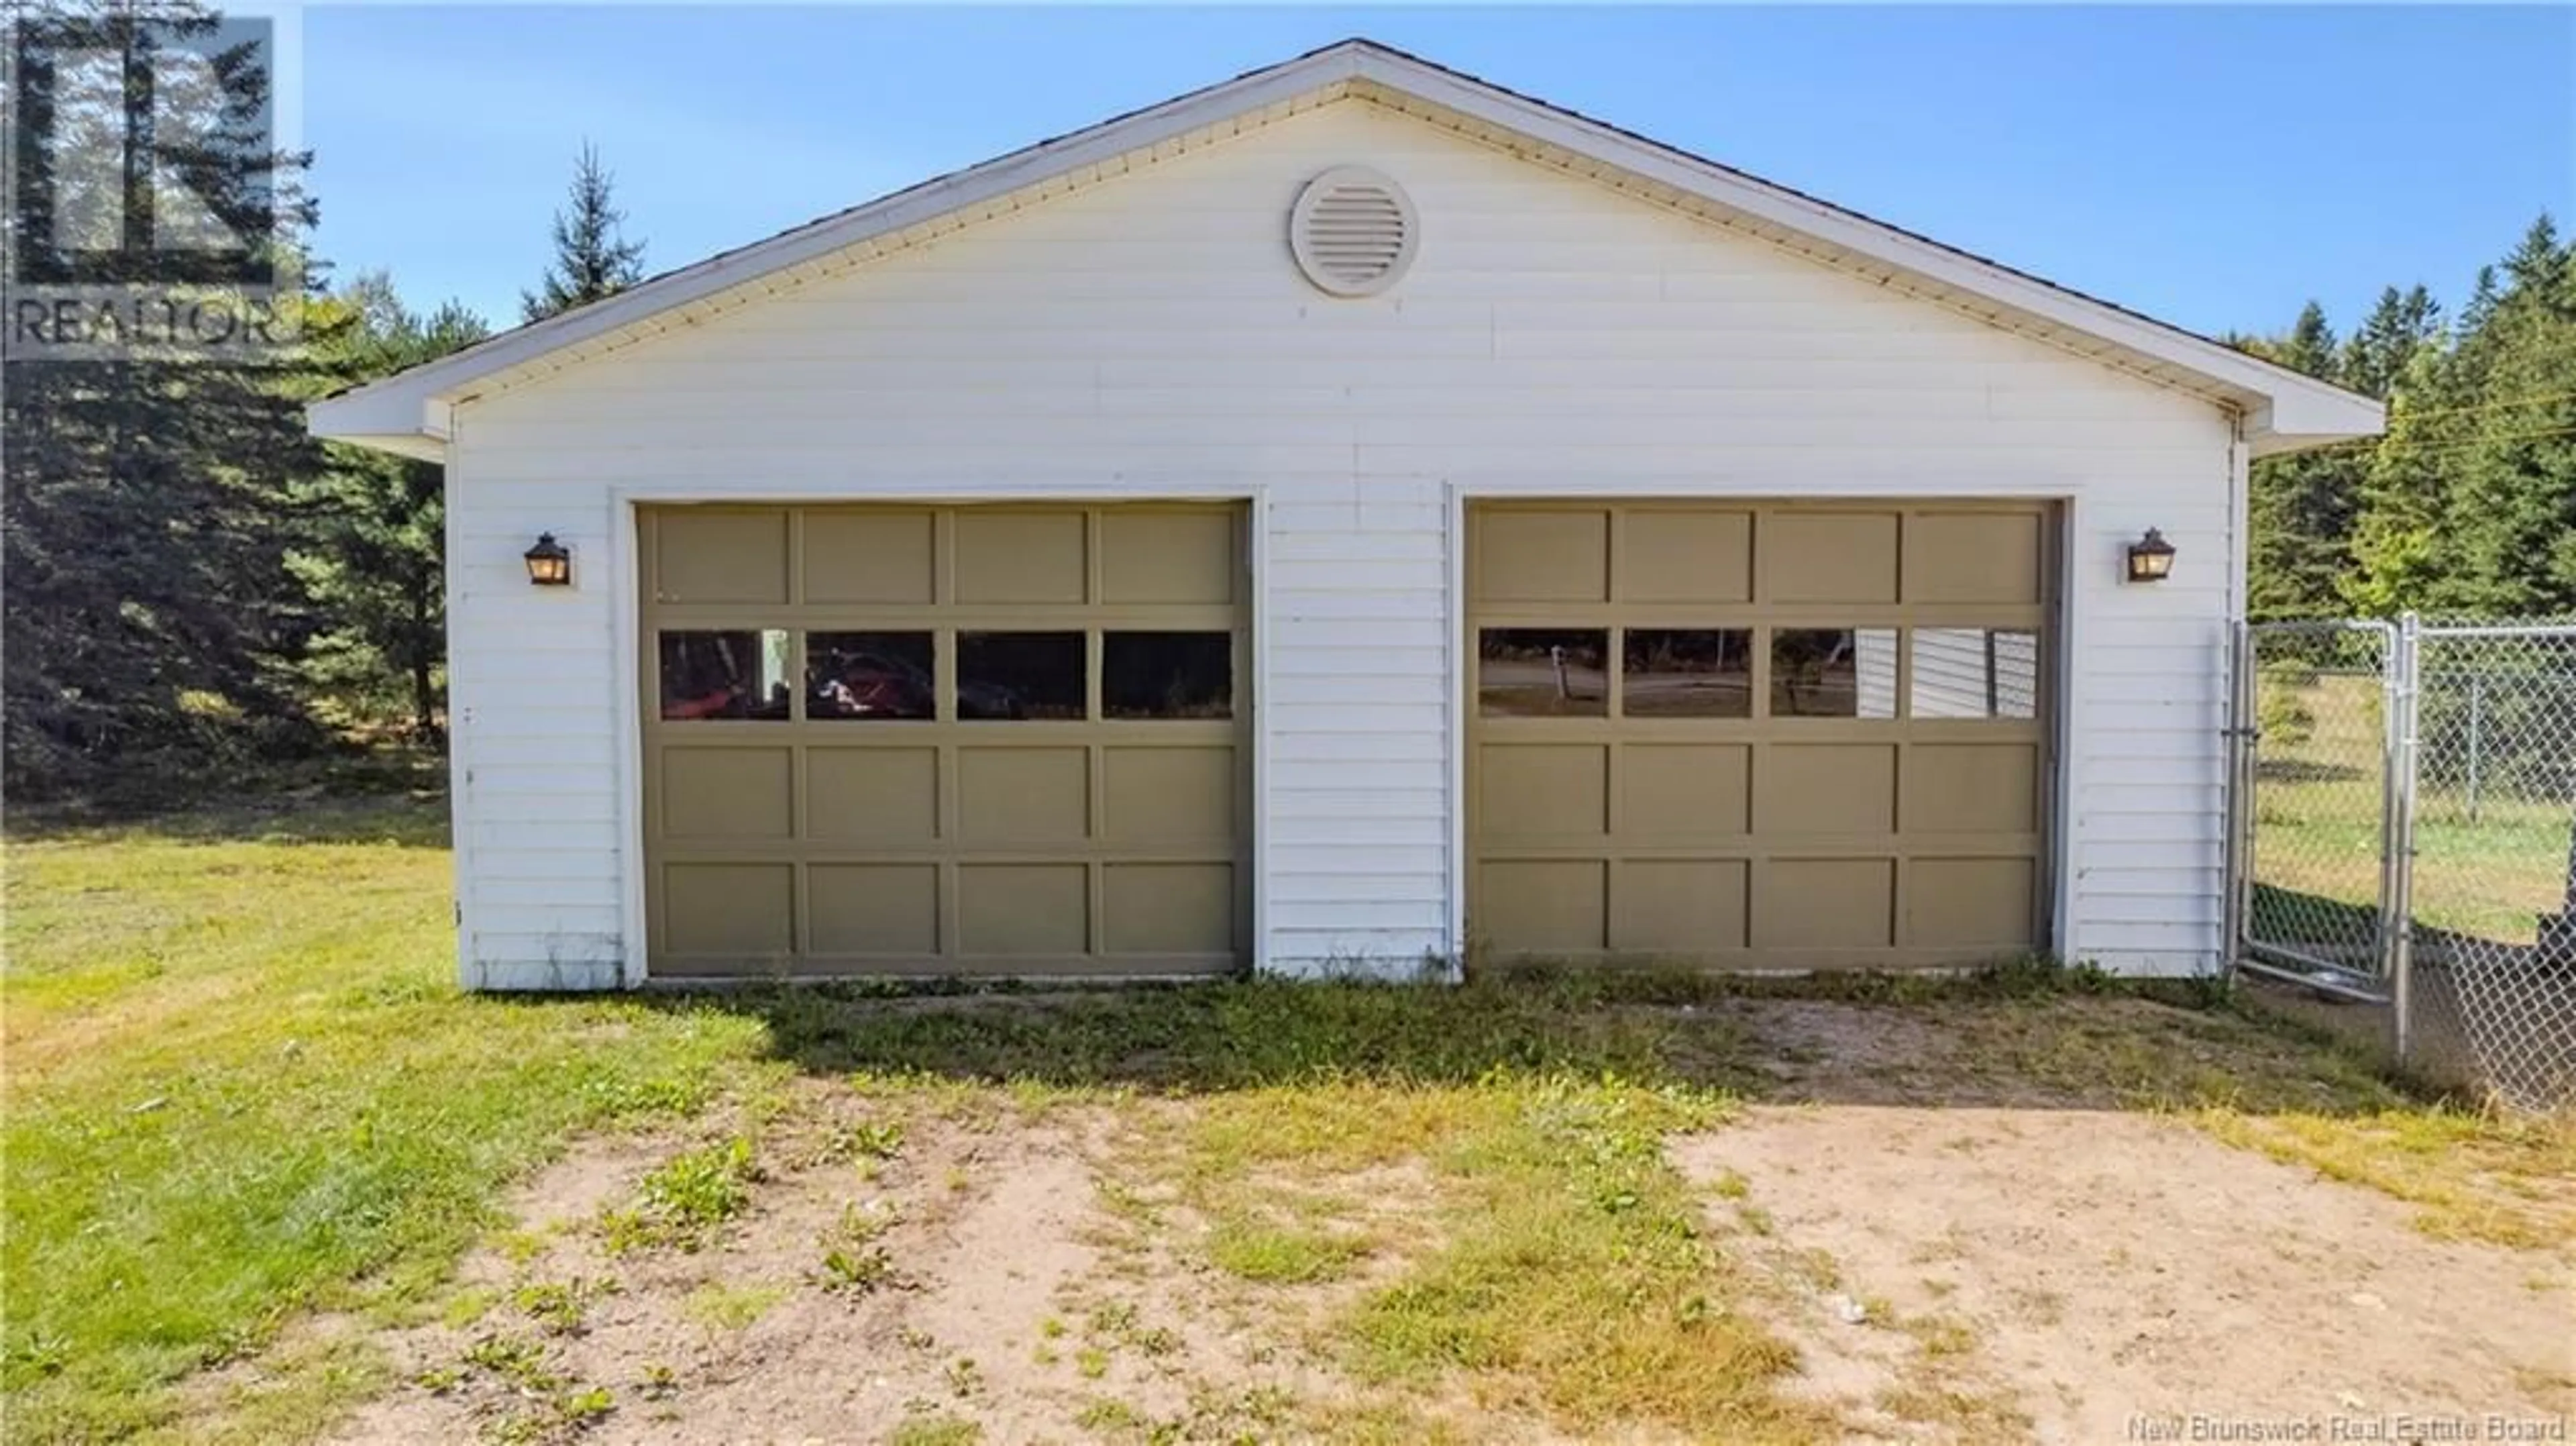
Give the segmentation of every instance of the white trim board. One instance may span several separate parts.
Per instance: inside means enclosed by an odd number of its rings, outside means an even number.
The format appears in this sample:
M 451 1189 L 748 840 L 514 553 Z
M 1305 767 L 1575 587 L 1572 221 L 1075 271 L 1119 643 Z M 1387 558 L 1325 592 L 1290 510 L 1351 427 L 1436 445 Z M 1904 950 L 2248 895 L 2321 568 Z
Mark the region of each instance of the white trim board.
M 2240 412 L 2255 456 L 2380 433 L 2383 405 L 2172 326 L 1862 215 L 1365 39 L 1351 39 L 849 209 L 648 280 L 614 297 L 513 330 L 441 359 L 312 404 L 308 426 L 317 435 L 436 461 L 443 456 L 457 403 L 783 291 L 812 276 L 854 265 L 1306 110 L 1356 97 L 1460 130 L 1529 158 L 1663 203 L 2095 360 L 2202 396 Z

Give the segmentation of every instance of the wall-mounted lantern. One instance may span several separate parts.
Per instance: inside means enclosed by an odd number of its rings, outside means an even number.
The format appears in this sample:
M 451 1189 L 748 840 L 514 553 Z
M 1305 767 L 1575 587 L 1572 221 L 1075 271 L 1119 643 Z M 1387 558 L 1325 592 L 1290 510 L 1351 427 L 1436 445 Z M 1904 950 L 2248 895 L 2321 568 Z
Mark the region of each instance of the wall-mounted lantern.
M 2160 530 L 2150 527 L 2140 540 L 2129 545 L 2126 551 L 2127 580 L 2133 583 L 2151 583 L 2163 581 L 2170 575 L 2176 550 L 2163 536 Z
M 537 586 L 568 586 L 572 580 L 572 559 L 570 551 L 549 532 L 542 534 L 535 544 L 524 555 L 530 582 Z

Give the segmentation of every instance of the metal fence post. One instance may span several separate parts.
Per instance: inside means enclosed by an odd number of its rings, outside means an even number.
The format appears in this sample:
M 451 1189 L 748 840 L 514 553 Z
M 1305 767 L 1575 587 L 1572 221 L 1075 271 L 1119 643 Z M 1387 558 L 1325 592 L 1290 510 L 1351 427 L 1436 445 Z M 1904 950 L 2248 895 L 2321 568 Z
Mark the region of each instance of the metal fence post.
M 2473 825 L 2479 823 L 2483 740 L 2483 674 L 2473 672 L 2470 676 L 2467 731 L 2466 787 L 2466 820 Z
M 2418 787 L 2418 720 L 2421 618 L 2411 610 L 2400 616 L 2390 676 L 2391 752 L 2390 870 L 2387 915 L 2391 928 L 2388 976 L 2393 1016 L 2394 1052 L 2401 1065 L 2410 1061 L 2414 1033 L 2412 891 Z
M 2233 981 L 2244 948 L 2252 871 L 2249 864 L 2250 828 L 2252 818 L 2253 754 L 2257 717 L 2252 670 L 2252 635 L 2247 619 L 2234 619 L 2228 624 L 2227 653 L 2229 692 L 2225 759 L 2227 785 L 2223 851 L 2222 942 L 2219 977 Z

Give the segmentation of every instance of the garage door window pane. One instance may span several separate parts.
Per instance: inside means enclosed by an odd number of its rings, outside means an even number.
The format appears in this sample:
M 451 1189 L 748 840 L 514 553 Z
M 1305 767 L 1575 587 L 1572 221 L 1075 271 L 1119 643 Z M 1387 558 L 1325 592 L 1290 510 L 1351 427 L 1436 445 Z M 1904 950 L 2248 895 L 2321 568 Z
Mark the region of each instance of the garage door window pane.
M 1479 635 L 1480 710 L 1484 716 L 1559 717 L 1598 717 L 1607 716 L 1607 630 L 1523 629 L 1482 629 Z
M 1117 719 L 1225 719 L 1231 717 L 1232 634 L 1219 632 L 1111 632 L 1104 635 L 1102 691 L 1105 716 Z
M 1079 720 L 1086 715 L 1086 635 L 1080 632 L 963 632 L 958 635 L 958 715 L 963 719 Z
M 919 632 L 828 632 L 807 634 L 807 718 L 817 720 L 929 720 L 935 717 L 936 700 L 932 633 Z
M 786 630 L 690 630 L 659 633 L 660 717 L 675 721 L 721 719 L 784 719 L 790 716 L 790 639 Z
M 2029 719 L 2037 715 L 2038 639 L 2036 633 L 2010 629 L 1914 629 L 1911 640 L 1910 715 L 1917 718 L 1958 719 L 1994 718 Z
M 1751 716 L 1750 629 L 1628 629 L 1623 636 L 1622 705 L 1624 714 L 1633 717 L 1704 717 L 1741 718 Z
M 1893 628 L 1835 629 L 1775 629 L 1771 639 L 1771 715 L 1775 717 L 1825 717 L 1882 719 L 1896 717 L 1898 634 Z

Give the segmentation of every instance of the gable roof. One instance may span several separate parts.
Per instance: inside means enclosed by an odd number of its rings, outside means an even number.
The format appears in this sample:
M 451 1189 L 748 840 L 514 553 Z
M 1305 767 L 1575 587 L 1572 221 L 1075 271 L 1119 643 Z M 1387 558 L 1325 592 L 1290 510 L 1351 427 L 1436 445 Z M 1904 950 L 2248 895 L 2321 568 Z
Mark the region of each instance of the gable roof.
M 437 461 L 443 454 L 450 406 L 771 294 L 799 282 L 932 239 L 994 215 L 1198 148 L 1242 131 L 1346 98 L 1362 98 L 1704 219 L 2110 366 L 2239 410 L 2256 456 L 2380 433 L 2383 405 L 2174 326 L 1759 178 L 1365 39 L 1351 39 L 893 193 L 646 280 L 616 296 L 496 335 L 467 349 L 312 404 L 312 432 Z

